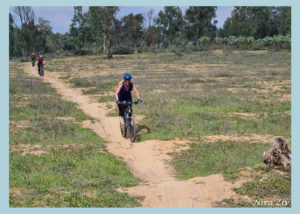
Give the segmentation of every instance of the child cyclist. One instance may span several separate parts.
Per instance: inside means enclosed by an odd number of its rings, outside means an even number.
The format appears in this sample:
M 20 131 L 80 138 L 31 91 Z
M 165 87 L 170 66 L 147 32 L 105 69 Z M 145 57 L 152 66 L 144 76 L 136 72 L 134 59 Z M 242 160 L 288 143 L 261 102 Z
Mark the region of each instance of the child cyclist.
M 125 105 L 123 105 L 119 104 L 123 101 L 133 102 L 132 101 L 132 97 L 131 93 L 132 89 L 133 89 L 135 93 L 137 98 L 138 98 L 138 102 L 142 102 L 142 100 L 140 98 L 139 93 L 136 87 L 131 81 L 132 76 L 131 75 L 130 73 L 125 73 L 123 76 L 124 80 L 120 82 L 116 90 L 115 96 L 116 100 L 117 105 L 118 103 L 120 121 L 121 129 L 123 129 L 124 125 L 124 117 Z
M 32 52 L 31 56 L 32 64 L 33 68 L 35 65 L 36 56 L 34 52 Z

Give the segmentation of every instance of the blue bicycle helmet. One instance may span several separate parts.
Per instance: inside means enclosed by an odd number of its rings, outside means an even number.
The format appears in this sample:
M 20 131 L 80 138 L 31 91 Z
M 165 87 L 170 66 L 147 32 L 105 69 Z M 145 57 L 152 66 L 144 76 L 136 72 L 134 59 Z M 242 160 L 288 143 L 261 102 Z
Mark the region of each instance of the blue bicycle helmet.
M 124 79 L 131 79 L 132 77 L 130 73 L 125 73 L 123 76 Z

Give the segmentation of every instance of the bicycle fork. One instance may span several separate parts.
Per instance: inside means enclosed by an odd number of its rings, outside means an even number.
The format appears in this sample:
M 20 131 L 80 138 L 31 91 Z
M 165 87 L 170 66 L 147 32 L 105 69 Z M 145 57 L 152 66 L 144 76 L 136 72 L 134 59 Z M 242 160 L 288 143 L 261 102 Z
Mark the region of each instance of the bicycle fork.
M 125 115 L 125 123 L 128 129 L 132 128 L 131 127 L 130 124 L 130 120 L 128 116 L 129 115 Z

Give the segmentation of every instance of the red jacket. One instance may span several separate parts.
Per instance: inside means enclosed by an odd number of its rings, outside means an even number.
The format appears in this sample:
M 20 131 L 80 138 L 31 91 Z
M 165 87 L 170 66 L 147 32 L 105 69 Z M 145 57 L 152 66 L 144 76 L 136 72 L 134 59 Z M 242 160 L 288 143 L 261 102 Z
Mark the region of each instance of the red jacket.
M 38 60 L 38 64 L 43 64 L 43 58 L 40 58 L 39 56 Z

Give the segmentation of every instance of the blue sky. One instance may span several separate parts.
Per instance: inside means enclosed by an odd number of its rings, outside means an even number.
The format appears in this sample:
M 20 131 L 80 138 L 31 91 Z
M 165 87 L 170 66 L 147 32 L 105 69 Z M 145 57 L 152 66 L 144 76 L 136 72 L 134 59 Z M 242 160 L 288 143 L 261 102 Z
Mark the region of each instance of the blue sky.
M 39 17 L 49 20 L 51 24 L 53 32 L 56 33 L 56 32 L 63 33 L 68 32 L 72 17 L 73 17 L 73 7 L 68 6 L 62 7 L 41 7 L 33 6 L 33 11 L 34 9 L 36 20 Z M 154 9 L 154 17 L 161 10 L 164 8 L 160 6 L 155 7 L 120 7 L 120 11 L 118 12 L 117 17 L 119 18 L 130 13 L 136 14 L 137 13 L 147 13 L 150 9 Z M 231 14 L 233 7 L 218 7 L 216 13 L 218 22 L 217 27 L 222 27 L 224 22 Z M 17 18 L 13 12 L 13 8 L 11 6 L 10 11 L 13 15 L 16 20 Z M 180 7 L 183 12 L 183 14 L 188 7 Z M 88 10 L 88 7 L 83 7 L 84 12 Z

